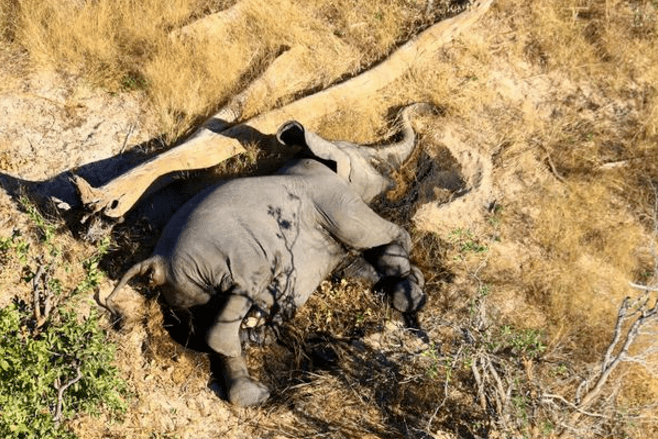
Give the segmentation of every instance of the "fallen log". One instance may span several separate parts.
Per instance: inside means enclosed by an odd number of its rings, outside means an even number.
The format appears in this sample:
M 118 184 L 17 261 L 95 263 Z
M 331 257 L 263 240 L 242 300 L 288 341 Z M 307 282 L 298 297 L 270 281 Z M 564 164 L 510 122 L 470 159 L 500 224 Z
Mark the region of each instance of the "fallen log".
M 241 142 L 245 137 L 245 133 L 274 133 L 280 124 L 290 119 L 297 119 L 311 128 L 320 119 L 342 107 L 342 103 L 360 96 L 364 97 L 372 95 L 401 77 L 420 59 L 430 56 L 480 19 L 494 0 L 476 0 L 467 10 L 456 16 L 442 21 L 430 27 L 392 53 L 386 60 L 361 74 L 344 82 L 253 118 L 241 124 L 225 129 L 226 124 L 232 122 L 239 117 L 239 109 L 225 108 L 207 121 L 185 142 L 161 154 L 98 188 L 94 188 L 78 175 L 73 178 L 85 209 L 90 212 L 101 212 L 108 217 L 119 218 L 129 211 L 156 179 L 171 172 L 209 168 L 245 150 Z

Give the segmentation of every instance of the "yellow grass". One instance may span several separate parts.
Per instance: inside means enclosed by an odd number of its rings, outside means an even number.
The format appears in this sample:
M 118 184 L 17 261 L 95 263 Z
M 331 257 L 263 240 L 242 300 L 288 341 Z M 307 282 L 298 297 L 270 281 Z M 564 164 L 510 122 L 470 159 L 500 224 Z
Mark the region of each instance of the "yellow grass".
M 242 2 L 239 19 L 227 18 L 222 29 L 207 38 L 176 38 L 171 32 L 193 21 L 197 14 L 224 11 L 232 2 L 212 2 L 199 0 L 149 1 L 136 3 L 128 0 L 72 1 L 41 1 L 23 0 L 7 2 L 0 15 L 7 39 L 15 35 L 14 43 L 28 52 L 34 64 L 83 75 L 86 79 L 111 90 L 144 90 L 159 117 L 165 134 L 176 137 L 189 128 L 200 115 L 206 115 L 242 88 L 277 54 L 297 45 L 302 45 L 314 51 L 317 55 L 308 61 L 310 70 L 316 70 L 325 76 L 324 85 L 329 84 L 338 78 L 380 58 L 390 50 L 392 44 L 408 33 L 418 11 L 397 3 L 356 1 L 303 3 L 280 0 L 265 3 L 251 0 Z

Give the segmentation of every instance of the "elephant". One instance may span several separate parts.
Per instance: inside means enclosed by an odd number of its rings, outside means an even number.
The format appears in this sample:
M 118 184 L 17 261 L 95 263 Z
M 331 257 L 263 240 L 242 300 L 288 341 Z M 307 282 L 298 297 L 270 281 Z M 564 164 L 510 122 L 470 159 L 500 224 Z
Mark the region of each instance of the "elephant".
M 374 281 L 380 280 L 395 309 L 404 313 L 417 312 L 426 300 L 423 273 L 409 261 L 411 236 L 402 228 L 376 214 L 368 205 L 375 197 L 391 187 L 390 170 L 400 166 L 415 149 L 416 137 L 410 121 L 413 112 L 431 109 L 429 104 L 415 103 L 402 110 L 403 140 L 383 146 L 361 146 L 345 141 L 329 141 L 307 130 L 297 121 L 286 122 L 277 131 L 276 138 L 284 147 L 301 147 L 301 153 L 272 175 L 240 178 L 219 183 L 198 194 L 177 211 L 165 227 L 151 257 L 127 270 L 103 305 L 116 314 L 115 294 L 134 276 L 150 274 L 151 284 L 160 287 L 167 304 L 175 308 L 195 310 L 220 301 L 205 337 L 208 347 L 220 357 L 229 401 L 238 406 L 258 405 L 270 397 L 268 388 L 250 377 L 242 351 L 240 337 L 241 325 L 250 310 L 257 308 L 270 318 L 277 316 L 289 317 L 302 305 L 319 285 L 345 258 L 348 251 L 360 253 L 363 270 Z

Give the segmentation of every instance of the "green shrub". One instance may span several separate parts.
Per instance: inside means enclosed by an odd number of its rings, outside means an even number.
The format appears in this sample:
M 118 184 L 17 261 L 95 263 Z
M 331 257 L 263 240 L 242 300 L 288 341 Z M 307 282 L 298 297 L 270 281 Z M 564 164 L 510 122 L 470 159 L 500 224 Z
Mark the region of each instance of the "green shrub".
M 78 413 L 96 414 L 103 410 L 118 412 L 125 410 L 125 383 L 118 378 L 118 371 L 113 364 L 114 346 L 107 342 L 105 332 L 99 327 L 97 314 L 92 310 L 90 316 L 80 321 L 74 312 L 62 310 L 52 315 L 48 322 L 40 328 L 36 328 L 29 307 L 22 303 L 14 304 L 0 310 L 0 424 L 0 438 L 73 438 L 73 434 L 67 430 L 62 422 L 71 419 Z M 57 391 L 76 379 L 79 373 L 80 379 L 65 389 L 60 398 Z M 61 415 L 56 419 L 57 405 L 61 405 Z

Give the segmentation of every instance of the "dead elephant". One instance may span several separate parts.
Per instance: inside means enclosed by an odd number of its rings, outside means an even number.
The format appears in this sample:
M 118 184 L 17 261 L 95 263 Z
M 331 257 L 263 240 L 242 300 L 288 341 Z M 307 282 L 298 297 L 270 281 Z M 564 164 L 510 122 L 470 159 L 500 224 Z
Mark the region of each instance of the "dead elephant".
M 205 305 L 220 296 L 222 304 L 206 336 L 207 345 L 222 357 L 229 401 L 240 406 L 258 405 L 269 396 L 268 388 L 249 377 L 242 353 L 239 333 L 243 319 L 253 306 L 270 314 L 289 315 L 305 303 L 309 296 L 346 256 L 347 249 L 363 250 L 368 270 L 386 281 L 393 306 L 401 312 L 417 311 L 425 303 L 424 280 L 421 271 L 409 263 L 410 237 L 405 230 L 377 215 L 366 203 L 391 186 L 391 181 L 378 170 L 399 166 L 414 151 L 415 134 L 409 121 L 413 111 L 429 108 L 428 104 L 415 104 L 405 108 L 402 114 L 404 138 L 399 142 L 379 147 L 364 147 L 345 142 L 331 142 L 307 131 L 297 122 L 288 122 L 279 128 L 277 138 L 282 144 L 301 146 L 306 157 L 292 160 L 275 175 L 231 180 L 209 188 L 186 203 L 168 223 L 151 257 L 133 266 L 122 278 L 106 301 L 106 306 L 115 313 L 114 295 L 135 275 L 151 273 L 152 284 L 163 286 L 162 293 L 171 306 L 187 309 Z

